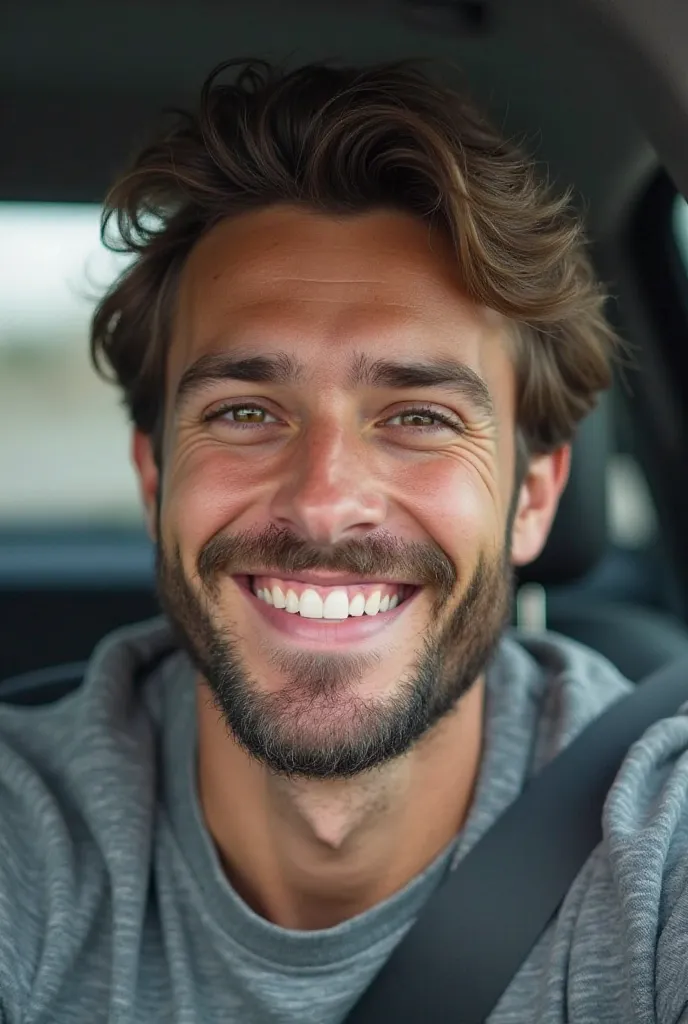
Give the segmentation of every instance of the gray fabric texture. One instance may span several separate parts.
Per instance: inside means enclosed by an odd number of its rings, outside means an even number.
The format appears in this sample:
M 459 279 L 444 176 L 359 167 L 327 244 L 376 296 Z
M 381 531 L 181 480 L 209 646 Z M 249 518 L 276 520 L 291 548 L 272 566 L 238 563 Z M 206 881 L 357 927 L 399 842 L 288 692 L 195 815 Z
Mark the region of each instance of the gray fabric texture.
M 196 730 L 193 670 L 184 653 L 175 650 L 166 622 L 157 619 L 109 636 L 95 651 L 83 687 L 57 703 L 39 708 L 0 706 L 0 1019 L 6 1024 L 338 1024 L 411 925 L 428 897 L 536 772 L 572 740 L 590 720 L 631 688 L 608 662 L 579 645 L 550 633 L 534 638 L 505 635 L 488 674 L 484 751 L 475 799 L 462 832 L 427 870 L 387 901 L 329 930 L 302 933 L 279 928 L 253 913 L 234 892 L 223 871 L 197 802 L 195 772 Z M 603 840 L 579 874 L 558 915 L 498 1003 L 489 1024 L 673 1024 L 688 1015 L 688 715 L 682 711 L 654 725 L 630 750 L 604 807 Z

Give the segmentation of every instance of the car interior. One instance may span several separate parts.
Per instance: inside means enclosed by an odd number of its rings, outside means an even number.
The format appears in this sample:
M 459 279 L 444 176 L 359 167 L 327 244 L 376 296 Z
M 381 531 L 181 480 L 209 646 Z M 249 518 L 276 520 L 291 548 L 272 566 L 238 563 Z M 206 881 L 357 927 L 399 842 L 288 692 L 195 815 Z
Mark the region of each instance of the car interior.
M 57 286 L 75 290 L 64 268 L 84 265 L 91 246 L 98 247 L 98 208 L 114 176 L 168 108 L 195 104 L 203 78 L 214 65 L 230 57 L 261 56 L 293 66 L 313 59 L 360 63 L 408 57 L 429 58 L 445 81 L 464 84 L 509 137 L 518 138 L 560 189 L 573 188 L 575 203 L 585 212 L 594 260 L 610 292 L 609 315 L 626 344 L 612 389 L 581 427 L 574 442 L 571 476 L 546 548 L 538 560 L 519 574 L 515 621 L 522 629 L 550 628 L 600 651 L 634 682 L 688 653 L 688 203 L 688 78 L 688 6 L 680 0 L 571 0 L 555 4 L 541 0 L 289 0 L 173 0 L 102 0 L 97 5 L 80 0 L 6 2 L 0 39 L 0 453 L 0 680 L 0 699 L 51 700 L 77 684 L 94 645 L 113 628 L 157 614 L 153 552 L 142 523 L 129 462 L 129 428 L 113 388 L 97 379 L 87 365 L 89 298 L 77 306 L 57 298 Z M 81 223 L 93 233 L 81 249 Z

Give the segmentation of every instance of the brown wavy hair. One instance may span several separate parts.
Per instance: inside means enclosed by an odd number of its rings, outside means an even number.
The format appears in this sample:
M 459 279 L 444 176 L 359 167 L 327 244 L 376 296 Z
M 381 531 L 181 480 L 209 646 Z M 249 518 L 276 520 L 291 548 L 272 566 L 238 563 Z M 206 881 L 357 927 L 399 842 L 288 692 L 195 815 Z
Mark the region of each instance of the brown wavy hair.
M 381 207 L 403 210 L 445 230 L 453 242 L 461 281 L 470 298 L 505 315 L 514 325 L 517 390 L 517 435 L 529 453 L 546 453 L 571 439 L 580 420 L 593 408 L 599 393 L 610 385 L 617 339 L 603 313 L 605 295 L 593 272 L 580 219 L 574 212 L 570 194 L 557 195 L 517 145 L 501 137 L 463 94 L 438 86 L 412 62 L 386 63 L 362 69 L 313 64 L 287 72 L 264 61 L 228 61 L 214 70 L 203 85 L 198 113 L 175 112 L 170 128 L 139 153 L 108 194 L 103 211 L 102 236 L 108 246 L 136 257 L 99 303 L 92 320 L 91 351 L 96 370 L 118 382 L 132 420 L 145 434 L 159 435 L 163 417 L 165 365 L 176 286 L 187 255 L 202 236 L 225 217 L 277 203 L 301 204 L 324 212 L 353 214 Z

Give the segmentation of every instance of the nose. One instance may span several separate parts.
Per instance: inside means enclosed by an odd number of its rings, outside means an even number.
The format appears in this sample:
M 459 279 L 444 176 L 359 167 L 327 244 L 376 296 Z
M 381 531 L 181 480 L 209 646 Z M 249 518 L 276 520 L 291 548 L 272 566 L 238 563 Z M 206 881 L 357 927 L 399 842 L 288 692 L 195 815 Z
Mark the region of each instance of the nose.
M 379 527 L 386 518 L 386 501 L 382 492 L 380 475 L 375 473 L 371 454 L 363 440 L 355 433 L 333 423 L 325 424 L 321 421 L 305 434 L 301 442 L 293 451 L 285 467 L 281 483 L 274 495 L 271 517 L 278 525 L 287 526 L 305 539 L 324 546 L 332 545 Z

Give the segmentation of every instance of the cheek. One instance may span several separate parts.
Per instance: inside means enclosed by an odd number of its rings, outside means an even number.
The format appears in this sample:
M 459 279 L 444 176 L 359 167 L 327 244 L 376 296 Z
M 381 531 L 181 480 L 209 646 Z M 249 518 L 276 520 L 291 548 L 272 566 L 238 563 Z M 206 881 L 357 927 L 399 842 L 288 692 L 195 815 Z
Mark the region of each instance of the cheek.
M 501 547 L 503 540 L 500 530 L 499 504 L 493 492 L 494 483 L 467 458 L 458 456 L 435 460 L 424 466 L 418 465 L 398 483 L 398 493 L 405 506 L 424 530 L 456 562 L 473 559 L 480 549 Z
M 166 477 L 162 503 L 163 532 L 168 538 L 173 537 L 180 542 L 182 549 L 197 552 L 213 536 L 241 516 L 249 495 L 255 501 L 255 485 L 251 466 L 243 460 L 231 459 L 214 445 L 197 444 L 179 453 Z

